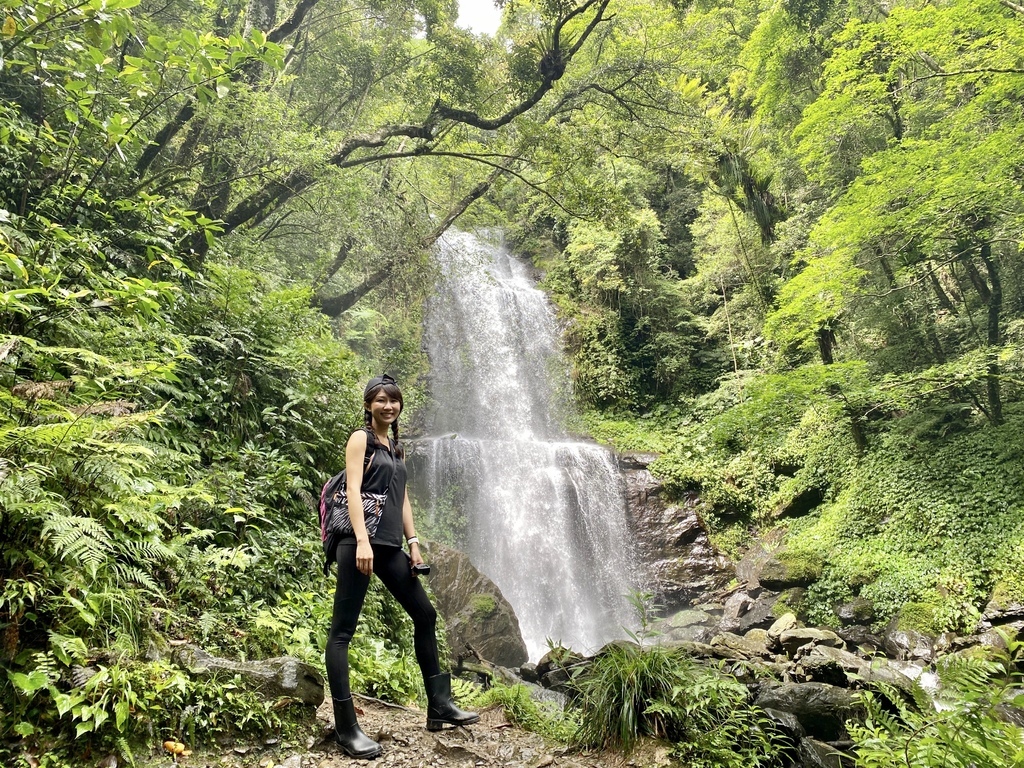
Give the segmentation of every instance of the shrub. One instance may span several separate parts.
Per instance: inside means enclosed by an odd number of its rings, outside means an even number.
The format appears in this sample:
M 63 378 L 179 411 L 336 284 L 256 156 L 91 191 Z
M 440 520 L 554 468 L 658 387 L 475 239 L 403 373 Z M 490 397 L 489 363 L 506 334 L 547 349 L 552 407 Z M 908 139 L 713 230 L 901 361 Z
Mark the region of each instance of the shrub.
M 529 689 L 524 685 L 509 686 L 497 684 L 492 687 L 473 696 L 464 697 L 465 705 L 472 709 L 497 705 L 501 707 L 509 721 L 520 727 L 566 744 L 571 741 L 579 726 L 574 710 L 564 710 L 554 702 L 536 701 L 531 697 Z M 460 686 L 453 687 L 457 694 Z
M 592 747 L 620 747 L 629 752 L 641 736 L 670 740 L 674 745 L 674 753 L 684 764 L 693 768 L 732 768 L 774 765 L 779 746 L 770 721 L 749 705 L 747 687 L 718 671 L 698 664 L 678 649 L 621 643 L 609 646 L 573 682 L 579 693 L 580 725 L 576 735 L 577 744 Z
M 892 686 L 878 684 L 876 692 L 864 692 L 860 697 L 866 711 L 864 723 L 850 723 L 848 727 L 856 748 L 856 765 L 862 768 L 1005 768 L 1024 765 L 1024 728 L 1002 716 L 1006 706 L 1019 707 L 1024 703 L 1020 690 L 1023 675 L 1015 670 L 1022 660 L 1022 643 L 1008 640 L 1008 651 L 994 651 L 989 659 L 964 656 L 947 656 L 938 666 L 939 685 L 936 691 L 925 690 L 918 682 L 911 688 L 909 701 Z

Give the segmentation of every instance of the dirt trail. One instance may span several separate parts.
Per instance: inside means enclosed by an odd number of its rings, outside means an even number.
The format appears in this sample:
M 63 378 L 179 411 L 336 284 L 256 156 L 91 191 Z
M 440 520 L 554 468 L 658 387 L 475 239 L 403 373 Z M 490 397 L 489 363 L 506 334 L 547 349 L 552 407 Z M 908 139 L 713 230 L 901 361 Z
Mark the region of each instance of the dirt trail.
M 357 698 L 357 709 L 361 726 L 367 734 L 381 742 L 385 750 L 382 756 L 372 761 L 357 761 L 346 757 L 330 739 L 329 730 L 334 722 L 328 699 L 316 714 L 326 737 L 304 749 L 274 745 L 260 749 L 253 748 L 242 754 L 235 750 L 209 765 L 263 768 L 396 768 L 621 768 L 664 768 L 670 764 L 666 757 L 667 750 L 652 744 L 638 750 L 628 758 L 605 752 L 577 753 L 556 744 L 546 743 L 542 737 L 513 726 L 499 707 L 482 711 L 480 723 L 463 728 L 454 728 L 432 733 L 425 730 L 425 712 Z

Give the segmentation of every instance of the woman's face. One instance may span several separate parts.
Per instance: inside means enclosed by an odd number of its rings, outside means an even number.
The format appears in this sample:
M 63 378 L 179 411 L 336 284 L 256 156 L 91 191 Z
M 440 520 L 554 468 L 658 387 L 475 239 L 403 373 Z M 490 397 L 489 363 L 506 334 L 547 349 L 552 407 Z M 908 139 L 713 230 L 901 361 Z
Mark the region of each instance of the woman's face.
M 402 409 L 402 404 L 400 400 L 389 394 L 382 387 L 369 403 L 368 408 L 374 421 L 385 426 L 389 425 L 399 417 Z

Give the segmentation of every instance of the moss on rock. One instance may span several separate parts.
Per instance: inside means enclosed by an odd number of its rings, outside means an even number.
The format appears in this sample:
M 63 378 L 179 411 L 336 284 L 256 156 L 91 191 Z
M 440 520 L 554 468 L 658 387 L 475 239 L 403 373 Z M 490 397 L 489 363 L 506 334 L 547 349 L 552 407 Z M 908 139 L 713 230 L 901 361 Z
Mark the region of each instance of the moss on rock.
M 485 619 L 494 615 L 497 609 L 497 603 L 494 597 L 486 594 L 477 593 L 472 595 L 469 602 L 472 614 L 475 619 Z
M 940 606 L 929 602 L 908 602 L 903 606 L 898 615 L 896 622 L 897 628 L 901 630 L 914 630 L 928 634 L 935 635 L 939 634 L 942 629 L 938 620 L 938 610 Z

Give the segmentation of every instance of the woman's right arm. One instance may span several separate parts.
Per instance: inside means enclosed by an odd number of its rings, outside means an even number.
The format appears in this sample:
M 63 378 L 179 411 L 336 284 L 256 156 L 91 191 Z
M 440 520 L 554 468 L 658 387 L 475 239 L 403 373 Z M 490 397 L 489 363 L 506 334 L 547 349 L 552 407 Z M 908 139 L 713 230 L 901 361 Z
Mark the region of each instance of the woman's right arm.
M 372 573 L 373 561 L 373 554 L 365 524 L 364 513 L 361 498 L 361 488 L 367 443 L 367 432 L 359 429 L 351 435 L 346 446 L 346 482 L 349 514 L 356 540 L 356 567 L 362 573 L 368 576 Z

